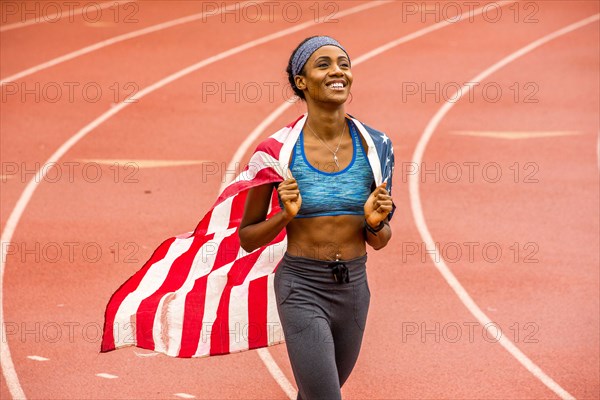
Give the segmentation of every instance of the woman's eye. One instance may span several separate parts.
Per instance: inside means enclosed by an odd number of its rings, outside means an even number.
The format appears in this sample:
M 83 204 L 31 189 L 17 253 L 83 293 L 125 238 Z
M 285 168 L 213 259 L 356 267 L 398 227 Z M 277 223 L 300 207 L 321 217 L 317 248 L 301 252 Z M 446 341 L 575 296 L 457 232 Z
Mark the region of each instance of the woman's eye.
M 325 63 L 321 63 L 317 66 L 321 68 L 326 67 L 329 65 Z

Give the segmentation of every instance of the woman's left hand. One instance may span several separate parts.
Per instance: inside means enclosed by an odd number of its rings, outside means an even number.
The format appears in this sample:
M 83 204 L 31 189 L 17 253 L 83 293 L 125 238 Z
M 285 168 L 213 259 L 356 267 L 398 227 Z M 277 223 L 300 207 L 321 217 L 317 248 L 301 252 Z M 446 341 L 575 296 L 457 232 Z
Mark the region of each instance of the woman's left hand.
M 387 218 L 388 214 L 392 211 L 393 203 L 392 198 L 386 188 L 387 182 L 384 182 L 376 188 L 371 194 L 364 205 L 364 212 L 367 223 L 372 227 L 375 228 L 383 221 Z

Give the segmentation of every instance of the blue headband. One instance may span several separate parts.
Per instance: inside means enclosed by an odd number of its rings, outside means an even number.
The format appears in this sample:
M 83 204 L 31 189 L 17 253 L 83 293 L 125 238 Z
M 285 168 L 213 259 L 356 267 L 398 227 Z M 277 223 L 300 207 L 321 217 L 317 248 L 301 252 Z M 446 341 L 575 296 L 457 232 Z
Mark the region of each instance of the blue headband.
M 295 76 L 299 74 L 310 57 L 316 50 L 323 46 L 332 45 L 341 49 L 348 55 L 345 49 L 333 38 L 326 36 L 316 36 L 303 43 L 294 54 L 292 61 L 292 74 Z

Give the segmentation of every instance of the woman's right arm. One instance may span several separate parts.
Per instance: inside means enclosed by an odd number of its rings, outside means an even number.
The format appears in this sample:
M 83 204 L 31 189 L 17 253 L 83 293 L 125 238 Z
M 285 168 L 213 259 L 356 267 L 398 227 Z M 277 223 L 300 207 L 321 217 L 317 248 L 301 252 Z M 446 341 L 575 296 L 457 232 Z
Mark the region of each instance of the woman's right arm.
M 271 198 L 273 188 L 273 184 L 267 184 L 249 189 L 246 200 L 244 212 L 238 233 L 241 247 L 247 252 L 251 252 L 271 242 L 292 219 L 296 216 L 301 204 L 301 197 L 295 179 L 291 178 L 280 183 L 277 189 L 284 207 L 280 212 L 267 219 L 266 218 Z

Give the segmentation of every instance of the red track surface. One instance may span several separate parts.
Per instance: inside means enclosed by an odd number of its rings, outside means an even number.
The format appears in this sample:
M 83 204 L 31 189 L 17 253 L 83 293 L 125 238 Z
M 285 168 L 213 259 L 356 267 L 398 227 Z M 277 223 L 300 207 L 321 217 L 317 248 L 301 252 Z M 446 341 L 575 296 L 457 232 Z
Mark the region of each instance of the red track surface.
M 22 390 L 30 399 L 129 398 L 175 398 L 174 393 L 187 393 L 203 399 L 287 398 L 255 351 L 202 359 L 136 356 L 144 351 L 133 347 L 99 355 L 104 306 L 115 289 L 135 272 L 164 238 L 191 230 L 211 205 L 224 178 L 223 169 L 246 136 L 283 101 L 285 62 L 295 44 L 308 35 L 329 34 L 341 40 L 354 58 L 398 38 L 440 21 L 436 14 L 409 15 L 401 2 L 391 2 L 283 37 L 216 62 L 155 91 L 98 126 L 61 158 L 63 176 L 55 182 L 42 181 L 28 204 L 12 238 L 3 283 L 4 320 L 11 356 Z M 598 180 L 599 34 L 597 21 L 558 38 L 517 59 L 484 81 L 502 89 L 502 98 L 492 103 L 493 91 L 473 90 L 473 101 L 463 97 L 439 124 L 426 150 L 420 169 L 440 167 L 438 183 L 434 174 L 423 175 L 420 190 L 425 220 L 450 268 L 478 305 L 532 361 L 575 398 L 599 398 L 599 185 Z M 353 97 L 347 111 L 392 137 L 396 151 L 394 239 L 384 251 L 368 253 L 372 301 L 363 349 L 354 372 L 343 389 L 345 397 L 355 399 L 533 399 L 558 397 L 494 340 L 486 340 L 482 328 L 437 271 L 425 250 L 410 207 L 407 169 L 423 129 L 444 102 L 422 92 L 438 84 L 449 93 L 496 62 L 537 39 L 600 11 L 597 1 L 539 1 L 503 8 L 503 16 L 496 24 L 480 16 L 451 25 L 391 49 L 355 67 Z M 41 166 L 58 147 L 110 107 L 114 100 L 110 86 L 117 82 L 122 102 L 129 81 L 141 89 L 194 63 L 254 39 L 294 26 L 276 7 L 273 21 L 251 22 L 241 14 L 208 18 L 115 44 L 16 81 L 27 89 L 59 83 L 64 95 L 54 104 L 44 97 L 9 95 L 3 86 L 0 152 L 3 176 L 15 164 L 18 174 L 2 178 L 1 221 L 3 229 L 33 173 L 21 177 L 22 170 Z M 44 23 L 1 33 L 0 77 L 6 77 L 50 59 L 113 36 L 202 11 L 200 2 L 138 2 L 137 23 L 107 22 L 113 14 L 93 24 L 76 15 L 72 22 Z M 82 175 L 83 159 L 205 160 L 222 168 L 217 174 L 208 173 L 207 164 L 159 168 L 142 168 L 133 176 L 137 183 L 124 183 L 128 170 L 121 167 L 115 184 L 115 170 L 105 166 L 97 183 Z M 576 135 L 511 140 L 453 134 L 453 131 L 577 131 Z M 229 88 L 256 83 L 263 93 L 255 102 L 245 98 L 202 96 L 207 83 Z M 98 102 L 87 102 L 79 89 L 70 102 L 64 82 L 98 83 L 104 92 Z M 291 383 L 293 379 L 284 344 L 268 349 Z M 293 106 L 270 127 L 266 135 L 304 112 L 303 105 Z M 97 263 L 81 252 L 84 244 L 95 243 L 103 252 Z M 503 176 L 492 184 L 493 170 L 482 176 L 482 166 L 494 162 Z M 303 22 L 313 20 L 314 4 L 301 2 Z M 495 252 L 483 253 L 483 246 L 502 249 L 500 260 L 492 262 Z M 64 162 L 79 162 L 70 181 Z M 3 375 L 0 398 L 12 398 Z M 416 95 L 406 95 L 407 82 L 421 87 Z M 455 184 L 450 181 L 458 163 L 463 175 Z M 340 1 L 338 13 L 360 3 Z M 468 163 L 479 163 L 470 182 Z M 3 23 L 19 22 L 19 18 L 3 14 Z M 275 85 L 275 99 L 268 98 L 268 85 Z M 97 373 L 117 375 L 117 379 L 98 378 Z M 441 10 L 443 3 L 428 2 L 430 8 Z M 73 258 L 69 258 L 69 242 L 75 242 Z M 28 359 L 32 355 L 48 358 L 47 362 Z M 320 3 L 321 16 L 332 12 Z M 538 22 L 524 23 L 530 13 Z M 467 243 L 475 242 L 472 258 Z M 414 245 L 423 253 L 411 255 Z

